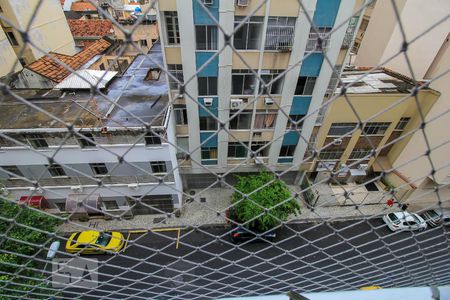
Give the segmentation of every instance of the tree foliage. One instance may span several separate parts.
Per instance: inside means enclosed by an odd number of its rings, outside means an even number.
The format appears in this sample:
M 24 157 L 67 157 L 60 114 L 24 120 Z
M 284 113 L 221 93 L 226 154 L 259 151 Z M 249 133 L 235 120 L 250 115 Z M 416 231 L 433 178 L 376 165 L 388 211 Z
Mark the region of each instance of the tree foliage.
M 239 191 L 250 196 L 243 198 L 242 194 L 236 191 L 232 196 L 233 210 L 231 217 L 236 221 L 240 223 L 246 223 L 244 226 L 250 229 L 262 232 L 266 231 L 280 224 L 280 220 L 283 221 L 287 219 L 289 215 L 296 214 L 300 209 L 300 205 L 292 196 L 289 190 L 284 182 L 278 179 L 268 172 L 262 172 L 257 175 L 243 176 L 238 176 L 238 182 L 234 187 Z M 273 180 L 273 182 L 253 193 L 252 192 Z
M 40 248 L 29 244 L 43 245 L 48 241 L 49 237 L 46 232 L 54 232 L 60 221 L 56 218 L 9 201 L 0 197 L 0 228 L 0 232 L 6 234 L 6 238 L 0 239 L 0 275 L 2 273 L 0 286 L 4 285 L 4 281 L 11 282 L 4 287 L 18 292 L 16 293 L 8 291 L 11 296 L 25 296 L 22 292 L 31 290 L 32 288 L 27 286 L 33 286 L 34 292 L 44 294 L 50 295 L 50 290 L 45 288 L 46 287 L 42 280 L 42 276 L 34 271 L 26 268 L 18 267 L 25 265 L 30 268 L 40 268 L 34 261 L 30 261 L 25 257 L 20 255 L 30 256 L 36 254 Z M 15 220 L 15 224 L 3 219 Z M 27 228 L 21 225 L 29 226 L 31 228 Z M 20 276 L 10 275 L 15 273 Z M 16 253 L 19 255 L 8 253 L 10 252 Z M 41 251 L 42 255 L 47 254 Z M 48 298 L 45 295 L 41 298 Z M 46 231 L 41 233 L 39 230 Z

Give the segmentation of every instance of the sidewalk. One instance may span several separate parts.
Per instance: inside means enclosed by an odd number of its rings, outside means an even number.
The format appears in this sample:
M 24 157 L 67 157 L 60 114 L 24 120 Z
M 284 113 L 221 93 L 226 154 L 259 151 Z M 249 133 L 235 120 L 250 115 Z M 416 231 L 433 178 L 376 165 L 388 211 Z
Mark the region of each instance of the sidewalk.
M 180 217 L 171 216 L 170 218 L 163 214 L 153 215 L 138 215 L 129 220 L 115 220 L 93 219 L 87 222 L 72 221 L 60 226 L 60 232 L 65 233 L 89 229 L 100 230 L 135 230 L 137 229 L 148 230 L 165 227 L 183 227 L 207 225 L 225 225 L 226 221 L 224 216 L 226 208 L 231 205 L 231 200 L 232 190 L 225 188 L 212 188 L 205 191 L 195 190 L 194 201 L 185 204 Z M 289 220 L 291 223 L 320 221 L 327 220 L 342 220 L 364 218 L 376 216 L 380 216 L 391 211 L 398 211 L 398 208 L 389 208 L 384 204 L 374 204 L 360 205 L 357 210 L 354 205 L 323 205 L 326 203 L 319 204 L 312 210 L 308 209 L 306 204 L 302 201 L 301 206 L 301 214 Z M 291 191 L 299 192 L 301 187 L 289 185 Z

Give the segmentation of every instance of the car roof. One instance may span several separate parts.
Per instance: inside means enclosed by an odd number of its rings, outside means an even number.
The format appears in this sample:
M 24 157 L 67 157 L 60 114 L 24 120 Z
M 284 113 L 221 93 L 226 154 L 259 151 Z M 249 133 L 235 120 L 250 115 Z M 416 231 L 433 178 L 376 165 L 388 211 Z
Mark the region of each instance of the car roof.
M 77 243 L 81 243 L 85 244 L 87 243 L 91 243 L 95 242 L 98 238 L 100 234 L 98 231 L 90 230 L 86 231 L 81 232 L 77 239 Z
M 404 211 L 402 212 L 394 212 L 393 214 L 399 219 L 407 221 L 416 221 L 416 219 L 412 216 L 414 215 L 408 212 Z

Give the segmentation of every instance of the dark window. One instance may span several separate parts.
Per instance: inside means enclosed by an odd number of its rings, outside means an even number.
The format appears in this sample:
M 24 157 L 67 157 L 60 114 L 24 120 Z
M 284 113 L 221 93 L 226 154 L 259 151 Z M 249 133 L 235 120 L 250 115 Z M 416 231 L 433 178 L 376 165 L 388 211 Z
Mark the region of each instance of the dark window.
M 82 148 L 96 147 L 96 144 L 92 141 L 94 141 L 94 138 L 92 134 L 90 133 L 80 133 L 82 132 L 78 133 L 82 136 L 77 135 L 77 139 L 79 143 Z
M 251 49 L 260 49 L 261 37 L 263 29 L 264 18 L 260 16 L 255 16 L 249 18 L 236 32 L 234 35 L 234 40 L 233 44 L 236 49 L 248 50 Z M 236 16 L 234 24 L 235 28 L 238 27 L 245 17 L 243 16 Z
M 167 171 L 167 167 L 165 161 L 152 161 L 154 162 L 150 162 L 152 172 L 155 173 L 166 173 Z
M 330 128 L 328 134 L 329 135 L 336 135 L 341 136 L 346 135 L 356 128 L 357 124 L 358 123 L 333 123 Z
M 387 130 L 390 124 L 389 122 L 370 122 L 366 124 L 363 130 L 364 134 L 369 135 L 380 135 L 384 134 Z
M 5 32 L 6 34 L 8 39 L 12 46 L 19 46 L 19 44 L 13 32 L 11 31 L 7 31 Z
M 364 157 L 370 158 L 370 155 L 372 150 L 370 149 L 362 149 L 357 148 L 359 149 L 353 149 L 349 157 L 349 159 L 359 159 L 366 158 Z
M 11 178 L 16 178 L 17 175 L 19 177 L 24 177 L 22 173 L 18 168 L 17 166 L 2 166 L 1 168 L 5 170 L 16 175 L 16 176 L 13 175 L 9 174 L 7 175 Z
M 268 23 L 267 27 L 265 45 L 265 50 L 286 50 L 291 49 L 293 43 L 295 27 L 296 17 L 284 17 L 270 16 L 268 19 Z
M 282 157 L 293 157 L 295 151 L 296 145 L 282 145 L 279 156 Z
M 200 130 L 217 130 L 218 123 L 217 122 L 213 117 L 200 117 Z
M 175 11 L 167 11 L 165 12 L 164 13 L 166 22 L 167 32 L 167 38 L 168 44 L 180 44 L 180 39 L 179 28 L 177 12 Z
M 340 159 L 343 153 L 343 150 L 322 150 L 324 151 L 320 151 L 319 156 L 320 159 L 327 160 L 336 160 Z
M 265 111 L 263 112 L 256 112 L 254 124 L 254 129 L 264 129 L 273 128 L 274 126 L 277 115 L 277 111 Z
M 316 77 L 308 77 L 300 76 L 298 79 L 295 91 L 295 95 L 312 95 L 314 88 L 316 80 Z
M 63 167 L 57 164 L 53 164 L 49 166 L 47 166 L 47 168 L 52 177 L 59 177 L 66 176 L 66 172 L 64 171 Z
M 196 26 L 196 38 L 197 50 L 217 50 L 217 26 L 203 25 L 201 26 Z
M 231 111 L 230 114 L 230 119 L 229 128 L 232 129 L 250 129 L 252 115 L 252 111 L 243 111 L 236 116 L 232 119 L 231 119 L 237 111 Z
M 119 209 L 119 207 L 116 201 L 114 200 L 102 200 L 103 204 L 107 210 L 110 210 Z
M 89 164 L 95 176 L 96 175 L 106 175 L 108 172 L 108 170 L 105 164 L 103 163 L 91 163 Z
M 105 70 L 105 67 L 103 63 L 99 65 L 99 69 L 101 70 Z
M 20 59 L 19 57 L 19 62 L 23 65 L 21 66 L 26 66 L 27 64 L 25 57 L 21 57 Z
M 319 27 L 315 29 L 311 28 L 308 39 L 305 51 L 308 52 L 322 52 L 323 50 L 328 48 L 330 37 L 329 32 L 333 29 L 329 27 Z
M 403 117 L 405 118 L 401 118 L 399 122 L 397 124 L 395 129 L 398 130 L 403 130 L 407 125 L 410 120 L 410 118 L 408 117 Z
M 44 148 L 48 148 L 48 144 L 42 134 L 27 134 L 26 137 L 29 143 L 33 148 L 38 149 Z
M 147 133 L 144 138 L 146 146 L 153 145 L 161 145 L 161 139 L 160 137 L 156 135 L 151 132 L 147 132 Z M 159 132 L 158 134 L 160 134 Z
M 187 125 L 188 123 L 187 114 L 187 110 L 185 105 L 174 105 L 174 110 L 176 122 L 177 125 Z
M 140 46 L 143 47 L 148 47 L 147 40 L 143 39 L 145 40 L 140 40 Z
M 304 115 L 289 115 L 289 119 L 288 119 L 286 128 L 289 129 L 295 129 L 297 123 L 297 129 L 299 129 L 302 127 L 303 121 L 299 122 L 306 116 Z
M 203 148 L 202 146 L 201 151 L 201 159 L 217 159 L 217 148 L 215 147 L 211 147 Z
M 256 78 L 254 74 L 253 74 L 251 70 L 244 69 L 240 70 L 238 69 L 234 69 L 236 70 L 232 70 L 232 92 L 230 92 L 234 95 L 250 95 L 254 93 L 256 85 Z
M 206 96 L 217 95 L 217 77 L 198 77 L 198 88 L 199 96 Z
M 261 78 L 267 86 L 272 80 L 276 79 L 272 84 L 268 85 L 268 92 L 271 94 L 281 94 L 281 92 L 283 84 L 284 76 L 277 78 L 283 71 L 284 70 L 262 70 L 261 73 Z M 264 92 L 263 91 L 263 84 L 261 84 L 260 87 L 260 93 Z
M 178 89 L 179 83 L 183 83 L 184 81 L 183 73 L 183 69 L 181 64 L 169 64 L 167 65 L 168 69 L 168 72 L 176 78 L 172 78 L 171 76 L 167 76 L 169 77 L 169 83 L 170 89 Z
M 243 158 L 247 157 L 248 145 L 246 142 L 241 144 L 242 143 L 236 142 L 229 142 L 228 145 L 228 157 L 233 158 Z
M 255 156 L 263 157 L 267 157 L 269 153 L 269 147 L 265 146 L 267 145 L 267 142 L 266 142 L 260 141 L 262 142 L 253 142 L 251 146 L 251 150 L 258 153 L 255 154 L 257 155 Z

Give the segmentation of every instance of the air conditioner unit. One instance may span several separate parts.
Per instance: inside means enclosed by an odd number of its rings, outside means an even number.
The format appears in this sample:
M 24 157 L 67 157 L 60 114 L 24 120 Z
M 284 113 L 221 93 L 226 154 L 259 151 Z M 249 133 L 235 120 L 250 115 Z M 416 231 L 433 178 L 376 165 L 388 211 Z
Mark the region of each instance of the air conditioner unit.
M 83 187 L 81 186 L 71 186 L 70 189 L 75 192 L 81 192 L 83 191 Z
M 132 184 L 128 184 L 128 188 L 136 190 L 139 188 L 139 184 L 137 183 L 130 183 Z
M 364 171 L 368 169 L 368 164 L 359 164 L 358 169 L 360 170 L 364 170 Z
M 213 5 L 214 1 L 215 0 L 203 0 L 203 4 L 206 5 Z
M 249 4 L 249 0 L 237 0 L 237 6 L 242 7 L 247 7 Z
M 264 100 L 265 105 L 273 105 L 274 103 L 273 99 L 269 97 L 265 97 Z
M 258 138 L 262 137 L 262 132 L 254 132 L 253 135 L 254 138 Z
M 213 102 L 213 98 L 204 98 L 204 105 L 208 107 L 211 106 L 212 106 Z
M 341 145 L 342 143 L 342 139 L 341 139 L 337 138 L 339 139 L 334 139 L 333 141 L 333 145 Z
M 231 99 L 230 104 L 230 108 L 233 109 L 239 109 L 243 106 L 244 102 L 243 99 Z

